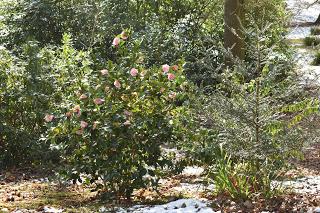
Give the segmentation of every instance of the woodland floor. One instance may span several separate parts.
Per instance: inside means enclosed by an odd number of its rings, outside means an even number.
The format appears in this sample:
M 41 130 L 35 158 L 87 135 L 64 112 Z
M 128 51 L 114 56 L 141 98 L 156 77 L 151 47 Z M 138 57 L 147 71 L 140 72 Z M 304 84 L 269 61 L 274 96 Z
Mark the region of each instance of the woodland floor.
M 184 171 L 183 174 L 162 180 L 158 193 L 151 190 L 141 190 L 134 192 L 135 195 L 131 201 L 124 200 L 115 202 L 101 201 L 96 191 L 89 187 L 85 187 L 77 184 L 61 184 L 53 179 L 53 173 L 43 172 L 36 173 L 32 170 L 12 170 L 0 175 L 0 212 L 13 212 L 17 213 L 32 212 L 142 212 L 254 212 L 312 212 L 319 210 L 320 204 L 320 144 L 316 144 L 305 150 L 305 159 L 293 161 L 295 168 L 282 175 L 284 185 L 290 181 L 289 187 L 284 194 L 278 197 L 267 201 L 259 198 L 252 202 L 240 202 L 236 203 L 223 196 L 214 196 L 214 185 L 206 186 L 203 182 L 204 178 L 201 174 L 202 168 L 189 168 Z M 193 205 L 194 211 L 187 205 Z

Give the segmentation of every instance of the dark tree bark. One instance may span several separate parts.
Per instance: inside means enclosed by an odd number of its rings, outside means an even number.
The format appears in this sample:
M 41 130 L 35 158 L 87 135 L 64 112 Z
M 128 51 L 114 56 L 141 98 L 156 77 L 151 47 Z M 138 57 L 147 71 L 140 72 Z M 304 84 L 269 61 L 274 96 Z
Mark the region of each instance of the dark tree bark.
M 316 21 L 315 20 L 315 24 L 320 25 L 320 13 Z
M 244 41 L 244 37 L 242 27 L 241 20 L 243 20 L 244 14 L 244 10 L 243 6 L 244 0 L 225 0 L 224 11 L 224 46 L 226 49 L 230 49 L 233 56 L 242 60 L 243 60 L 245 56 Z M 226 65 L 232 65 L 232 61 L 231 59 L 232 57 L 227 56 L 225 61 Z

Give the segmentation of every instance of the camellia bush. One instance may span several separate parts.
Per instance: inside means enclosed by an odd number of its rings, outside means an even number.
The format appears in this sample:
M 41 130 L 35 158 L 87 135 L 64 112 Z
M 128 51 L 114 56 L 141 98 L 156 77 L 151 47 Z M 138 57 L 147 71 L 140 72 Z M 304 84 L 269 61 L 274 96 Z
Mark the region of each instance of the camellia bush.
M 162 155 L 161 146 L 172 139 L 173 127 L 172 123 L 177 110 L 182 107 L 188 85 L 183 74 L 181 62 L 176 65 L 169 65 L 165 64 L 159 67 L 145 68 L 143 62 L 144 55 L 139 52 L 140 43 L 128 43 L 128 34 L 124 32 L 113 40 L 112 46 L 118 57 L 116 62 L 109 61 L 104 67 L 98 70 L 94 70 L 83 64 L 90 64 L 84 59 L 77 58 L 78 53 L 70 47 L 71 41 L 69 36 L 64 36 L 64 46 L 61 51 L 56 57 L 65 57 L 69 52 L 74 52 L 68 60 L 74 61 L 75 66 L 81 64 L 78 71 L 69 65 L 49 66 L 58 84 L 65 83 L 60 88 L 56 88 L 57 93 L 55 97 L 57 102 L 52 104 L 52 110 L 48 111 L 44 118 L 49 128 L 48 138 L 59 147 L 66 164 L 66 168 L 63 174 L 75 181 L 83 181 L 87 183 L 95 183 L 117 196 L 124 196 L 129 197 L 135 188 L 139 188 L 156 184 L 156 176 L 160 168 L 171 167 L 172 163 L 168 158 Z M 60 80 L 66 77 L 67 73 L 72 73 L 71 79 Z M 66 63 L 61 58 L 56 63 Z

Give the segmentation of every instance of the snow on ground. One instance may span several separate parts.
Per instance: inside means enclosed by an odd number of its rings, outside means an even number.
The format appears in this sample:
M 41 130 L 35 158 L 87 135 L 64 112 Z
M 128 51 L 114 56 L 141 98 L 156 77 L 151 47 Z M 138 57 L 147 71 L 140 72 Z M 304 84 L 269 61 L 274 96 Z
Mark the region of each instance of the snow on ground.
M 22 209 L 17 209 L 13 211 L 10 212 L 12 213 L 61 213 L 65 211 L 63 209 L 59 209 L 52 207 L 45 206 L 42 210 L 38 211 L 39 210 Z M 7 210 L 9 209 L 4 208 L 0 209 L 0 211 L 2 213 L 6 213 L 11 211 Z
M 298 47 L 297 49 L 296 47 L 296 52 L 295 57 L 298 69 L 298 71 L 301 75 L 301 80 L 303 85 L 312 86 L 319 85 L 320 83 L 320 66 L 316 66 L 312 65 L 312 63 L 314 59 L 315 50 L 311 48 L 304 48 Z
M 293 190 L 294 192 L 303 194 L 303 193 L 315 195 L 320 195 L 320 176 L 309 176 L 301 178 L 295 180 L 285 181 L 281 182 L 281 185 L 285 188 Z
M 311 48 L 302 47 L 304 48 L 297 47 L 295 51 L 296 51 L 295 57 L 297 62 L 297 65 L 301 67 L 308 65 L 311 65 L 314 59 L 314 56 L 315 50 Z
M 207 191 L 207 192 L 212 194 L 214 192 L 215 186 L 212 184 L 211 184 L 207 186 L 203 184 L 197 184 L 191 183 L 193 184 L 187 183 L 180 183 L 180 185 L 178 186 L 173 187 L 173 188 L 176 192 L 192 194 L 197 194 L 202 193 Z
M 302 85 L 305 85 L 309 87 L 319 86 L 320 82 L 320 66 L 313 66 L 307 65 L 299 70 L 302 74 L 303 72 L 301 80 Z
M 161 205 L 149 206 L 140 206 L 142 205 L 135 206 L 129 209 L 123 209 L 121 208 L 116 211 L 118 213 L 125 213 L 129 212 L 136 213 L 219 213 L 222 211 L 214 211 L 209 207 L 210 203 L 209 202 L 205 200 L 195 199 L 181 199 L 165 204 Z M 109 210 L 104 207 L 100 208 L 100 212 L 108 212 Z
M 305 37 L 310 35 L 310 31 L 311 27 L 299 26 L 299 23 L 314 22 L 317 18 L 320 12 L 320 3 L 310 6 L 315 0 L 287 0 L 287 5 L 293 14 L 292 22 L 297 24 L 297 26 L 291 28 L 290 32 L 287 36 L 288 39 L 304 39 Z M 303 43 L 299 43 L 300 47 L 296 47 L 296 53 L 295 58 L 298 66 L 298 70 L 301 75 L 302 84 L 310 86 L 319 85 L 320 81 L 320 66 L 313 66 L 312 64 L 314 57 L 315 51 L 311 48 L 301 48 L 303 45 Z
M 199 176 L 204 172 L 204 169 L 200 167 L 194 166 L 190 167 L 192 166 L 189 166 L 185 168 L 184 169 L 182 173 L 183 175 L 187 175 L 192 176 L 192 175 Z
M 293 18 L 294 22 L 298 23 L 311 22 L 315 22 L 320 12 L 320 4 L 315 4 L 311 6 L 310 5 L 316 0 L 287 0 L 287 6 L 289 10 L 293 13 Z
M 308 22 L 315 22 L 320 12 L 320 3 L 309 6 L 316 0 L 287 0 L 287 5 L 288 9 L 292 12 L 293 17 L 292 18 L 292 22 L 298 25 L 296 27 L 292 27 L 288 36 L 286 37 L 289 39 L 300 39 L 304 38 L 310 34 L 310 28 L 312 27 L 299 26 L 299 24 L 302 24 Z
M 306 27 L 296 26 L 291 28 L 289 33 L 286 37 L 288 38 L 286 39 L 303 39 L 308 36 L 310 35 L 310 31 L 311 27 Z
M 45 206 L 43 210 L 43 212 L 48 213 L 62 213 L 63 211 L 63 209 L 58 209 L 51 207 L 49 207 Z

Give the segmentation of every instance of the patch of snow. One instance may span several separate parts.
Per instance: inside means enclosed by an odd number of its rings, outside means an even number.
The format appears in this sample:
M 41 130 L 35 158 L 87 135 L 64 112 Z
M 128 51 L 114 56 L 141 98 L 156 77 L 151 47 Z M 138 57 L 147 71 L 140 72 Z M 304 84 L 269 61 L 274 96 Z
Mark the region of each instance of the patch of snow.
M 189 166 L 185 168 L 182 173 L 183 175 L 194 176 L 192 175 L 199 176 L 204 172 L 204 169 L 200 167 L 195 166 L 191 167 L 192 166 Z
M 48 207 L 46 206 L 43 208 L 43 212 L 48 213 L 62 213 L 63 211 L 63 209 L 57 209 L 52 207 Z
M 302 22 L 300 23 L 307 22 L 315 22 L 320 12 L 320 4 L 315 4 L 311 6 L 310 5 L 315 1 L 313 0 L 286 0 L 288 9 L 292 11 L 293 15 L 293 22 Z
M 302 48 L 297 48 L 296 51 L 295 58 L 298 65 L 298 66 L 303 67 L 307 65 L 311 65 L 312 62 L 314 58 L 314 53 L 315 53 L 312 49 Z
M 296 27 L 290 28 L 289 34 L 285 37 L 288 39 L 303 39 L 309 35 L 310 35 L 310 33 L 311 27 L 302 27 L 298 26 Z
M 186 192 L 190 194 L 195 194 L 199 192 L 211 191 L 213 192 L 215 188 L 213 184 L 211 184 L 207 186 L 203 184 L 196 184 L 184 183 L 180 183 L 180 185 L 178 186 L 173 187 L 174 190 L 181 193 Z
M 302 76 L 301 78 L 302 82 L 300 82 L 304 85 L 315 86 L 319 86 L 320 84 L 320 66 L 316 66 L 306 65 L 300 69 L 301 74 L 302 72 Z
M 107 212 L 109 210 L 105 207 L 103 206 L 99 208 L 99 212 L 104 213 L 102 212 Z
M 314 56 L 315 52 L 313 49 L 309 48 L 298 48 L 297 47 L 295 56 L 296 64 L 299 66 L 297 67 L 299 74 L 302 76 L 300 77 L 302 85 L 313 86 L 315 86 L 320 85 L 320 66 L 313 66 L 312 63 L 314 59 Z
M 294 180 L 290 180 L 281 182 L 282 186 L 285 188 L 291 189 L 297 193 L 304 193 L 317 195 L 320 194 L 320 176 L 308 176 L 306 177 L 301 178 Z
M 46 177 L 47 178 L 41 178 L 32 180 L 33 183 L 48 183 L 49 181 L 50 180 Z
M 315 208 L 314 212 L 316 213 L 320 213 L 320 207 L 316 207 L 318 208 Z
M 166 204 L 153 206 L 135 206 L 128 209 L 118 209 L 117 213 L 124 213 L 128 212 L 137 213 L 221 213 L 221 211 L 213 211 L 213 209 L 207 206 L 210 204 L 205 200 L 191 199 L 180 199 Z

